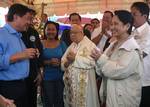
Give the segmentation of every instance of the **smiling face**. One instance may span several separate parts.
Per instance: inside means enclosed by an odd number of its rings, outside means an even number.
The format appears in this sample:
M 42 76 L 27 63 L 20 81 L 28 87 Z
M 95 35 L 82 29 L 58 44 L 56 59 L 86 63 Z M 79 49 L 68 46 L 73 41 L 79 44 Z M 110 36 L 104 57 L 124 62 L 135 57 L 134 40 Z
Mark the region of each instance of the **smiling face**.
M 121 22 L 117 16 L 115 15 L 112 20 L 112 21 L 111 27 L 112 35 L 118 38 L 123 38 L 121 36 L 125 34 L 126 32 L 127 34 L 128 28 L 127 24 L 125 25 Z
M 107 12 L 108 13 L 104 13 L 102 20 L 102 29 L 104 29 L 108 28 L 108 30 L 112 20 L 112 15 L 111 14 Z
M 57 30 L 55 25 L 53 24 L 47 24 L 45 31 L 45 32 L 47 39 L 55 39 L 57 35 Z

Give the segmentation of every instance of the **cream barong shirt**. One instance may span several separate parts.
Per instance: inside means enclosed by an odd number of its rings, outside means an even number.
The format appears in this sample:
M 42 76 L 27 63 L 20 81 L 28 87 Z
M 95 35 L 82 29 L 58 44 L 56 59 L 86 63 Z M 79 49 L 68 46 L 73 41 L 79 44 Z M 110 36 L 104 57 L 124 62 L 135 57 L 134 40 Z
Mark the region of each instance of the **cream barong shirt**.
M 95 72 L 96 64 L 94 59 L 90 57 L 92 50 L 97 47 L 96 46 L 94 43 L 85 36 L 84 36 L 83 40 L 79 43 L 77 44 L 73 42 L 68 48 L 61 60 L 62 61 L 61 65 L 63 70 L 64 70 L 64 81 L 65 87 L 64 92 L 65 96 L 64 97 L 65 107 L 100 107 L 99 105 L 99 101 L 98 96 L 96 82 L 95 76 Z M 64 65 L 67 59 L 67 54 L 72 50 L 73 50 L 77 53 L 75 59 L 75 61 L 71 64 L 70 64 L 68 68 L 65 68 Z

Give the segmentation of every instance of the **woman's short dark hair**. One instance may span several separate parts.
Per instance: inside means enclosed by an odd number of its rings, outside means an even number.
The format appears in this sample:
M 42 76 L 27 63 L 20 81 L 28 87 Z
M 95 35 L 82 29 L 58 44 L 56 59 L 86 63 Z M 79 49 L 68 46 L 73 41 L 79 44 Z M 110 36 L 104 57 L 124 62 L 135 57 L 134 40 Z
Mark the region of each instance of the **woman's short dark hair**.
M 47 39 L 47 37 L 45 33 L 45 30 L 48 24 L 52 24 L 56 27 L 57 33 L 55 39 L 58 40 L 59 30 L 59 24 L 55 22 L 51 21 L 47 21 L 44 26 L 44 31 L 43 29 L 44 35 L 44 39 Z
M 12 21 L 14 20 L 13 17 L 15 14 L 21 17 L 25 15 L 27 13 L 31 11 L 27 6 L 21 4 L 15 3 L 17 4 L 13 4 L 9 9 L 7 16 L 7 21 L 13 22 Z
M 133 17 L 131 13 L 129 11 L 125 10 L 118 10 L 114 12 L 115 16 L 117 16 L 121 22 L 125 25 L 126 24 L 130 24 L 130 26 L 127 32 L 129 33 L 127 34 L 131 34 L 133 23 Z

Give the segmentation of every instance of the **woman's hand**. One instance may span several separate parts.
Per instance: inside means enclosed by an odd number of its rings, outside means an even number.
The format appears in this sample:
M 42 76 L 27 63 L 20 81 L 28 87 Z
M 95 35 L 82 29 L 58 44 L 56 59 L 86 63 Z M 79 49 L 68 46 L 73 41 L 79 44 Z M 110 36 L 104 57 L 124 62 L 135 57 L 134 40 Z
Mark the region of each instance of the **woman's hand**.
M 50 63 L 52 66 L 60 66 L 61 62 L 60 59 L 56 58 L 51 58 Z
M 56 66 L 60 66 L 61 62 L 60 59 L 56 58 L 52 58 L 49 60 L 45 60 L 44 63 L 46 65 Z
M 97 61 L 101 55 L 101 51 L 97 48 L 95 48 L 94 50 L 93 48 L 92 54 L 90 56 Z

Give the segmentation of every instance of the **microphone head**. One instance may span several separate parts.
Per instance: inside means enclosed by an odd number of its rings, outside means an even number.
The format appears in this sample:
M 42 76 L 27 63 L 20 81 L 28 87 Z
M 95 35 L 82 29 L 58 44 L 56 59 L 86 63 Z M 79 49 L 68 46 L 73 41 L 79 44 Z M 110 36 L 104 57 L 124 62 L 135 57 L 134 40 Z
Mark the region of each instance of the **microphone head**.
M 30 41 L 33 42 L 35 42 L 36 39 L 35 36 L 31 35 L 30 37 Z

